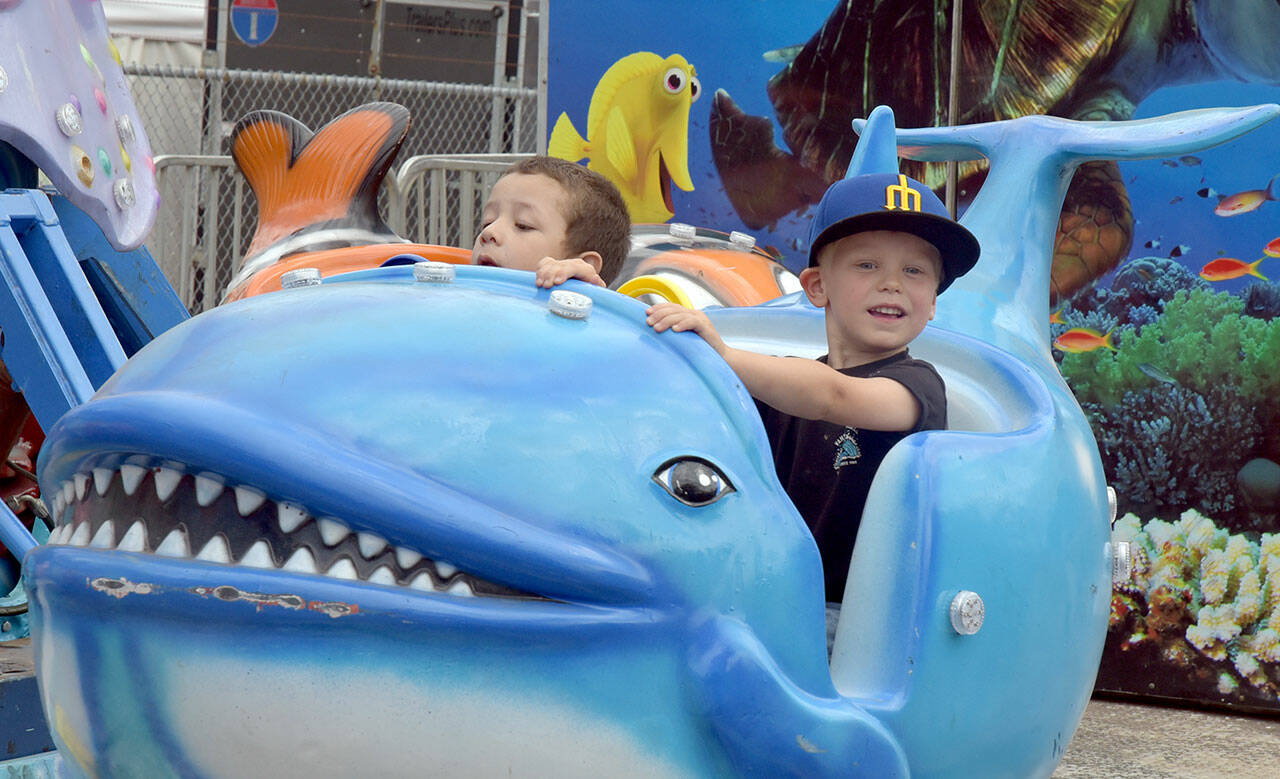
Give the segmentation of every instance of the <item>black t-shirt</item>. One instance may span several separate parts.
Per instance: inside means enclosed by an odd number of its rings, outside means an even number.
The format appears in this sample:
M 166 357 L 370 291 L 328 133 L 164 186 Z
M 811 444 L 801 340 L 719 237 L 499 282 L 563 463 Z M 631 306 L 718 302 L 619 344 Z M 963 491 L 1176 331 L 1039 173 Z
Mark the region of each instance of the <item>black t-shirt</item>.
M 920 404 L 921 412 L 916 426 L 910 431 L 871 431 L 794 417 L 756 400 L 771 447 L 779 480 L 814 535 L 822 557 L 827 601 L 841 601 L 851 555 L 870 484 L 884 456 L 892 446 L 912 432 L 946 427 L 946 403 L 944 382 L 930 363 L 908 357 L 907 350 L 875 362 L 840 370 L 844 375 L 866 378 L 882 376 L 896 380 L 907 388 Z

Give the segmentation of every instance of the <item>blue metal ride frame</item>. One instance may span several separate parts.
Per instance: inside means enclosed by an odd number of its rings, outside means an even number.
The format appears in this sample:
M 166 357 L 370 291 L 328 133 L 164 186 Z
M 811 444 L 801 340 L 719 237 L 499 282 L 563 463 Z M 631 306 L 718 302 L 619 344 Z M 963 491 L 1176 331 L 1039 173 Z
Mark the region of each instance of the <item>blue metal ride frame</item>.
M 7 190 L 0 194 L 0 270 L 5 284 L 0 285 L 0 324 L 5 338 L 0 354 L 41 426 L 47 428 L 73 406 L 83 403 L 127 359 L 123 350 L 61 230 L 56 212 L 45 193 L 33 190 Z
M 64 198 L 33 189 L 9 189 L 0 194 L 0 350 L 0 356 L 42 428 L 47 429 L 69 409 L 84 402 L 123 364 L 127 357 L 158 334 L 189 316 L 145 247 L 121 253 L 110 246 L 100 228 L 89 217 Z M 39 542 L 7 507 L 0 506 L 0 541 L 20 560 Z M 22 597 L 16 589 L 6 602 Z

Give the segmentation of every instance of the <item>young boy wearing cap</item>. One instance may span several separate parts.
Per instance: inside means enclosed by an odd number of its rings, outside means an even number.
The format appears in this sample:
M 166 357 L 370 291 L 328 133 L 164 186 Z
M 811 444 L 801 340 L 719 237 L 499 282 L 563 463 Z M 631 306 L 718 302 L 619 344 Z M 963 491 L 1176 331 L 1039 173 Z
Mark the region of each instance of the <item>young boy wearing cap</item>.
M 814 535 L 823 559 L 827 602 L 840 602 L 867 493 L 876 469 L 888 450 L 909 433 L 946 426 L 946 404 L 943 381 L 929 363 L 909 357 L 907 346 L 934 316 L 937 295 L 976 263 L 980 248 L 972 234 L 953 220 L 931 189 L 901 174 L 854 176 L 831 185 L 818 206 L 811 229 L 808 267 L 798 276 L 810 303 L 824 310 L 829 354 L 817 360 L 770 356 L 727 347 L 704 313 L 668 303 L 649 308 L 647 321 L 656 330 L 697 331 L 731 366 L 757 401 L 773 452 L 779 479 Z

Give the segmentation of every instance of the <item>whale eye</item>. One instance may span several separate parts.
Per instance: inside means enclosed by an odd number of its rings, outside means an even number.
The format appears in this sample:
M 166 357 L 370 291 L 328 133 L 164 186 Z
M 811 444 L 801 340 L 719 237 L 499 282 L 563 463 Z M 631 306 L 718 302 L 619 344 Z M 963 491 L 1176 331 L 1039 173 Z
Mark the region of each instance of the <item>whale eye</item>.
M 696 102 L 700 95 L 701 91 L 700 81 L 695 77 L 691 77 L 690 81 L 691 101 Z
M 653 480 L 679 501 L 691 506 L 698 507 L 709 505 L 735 489 L 724 474 L 714 465 L 700 458 L 688 457 L 680 457 L 668 461 L 659 467 L 654 474 Z
M 670 94 L 677 94 L 683 89 L 686 83 L 686 75 L 684 70 L 678 67 L 673 67 L 666 72 L 663 82 L 664 87 Z

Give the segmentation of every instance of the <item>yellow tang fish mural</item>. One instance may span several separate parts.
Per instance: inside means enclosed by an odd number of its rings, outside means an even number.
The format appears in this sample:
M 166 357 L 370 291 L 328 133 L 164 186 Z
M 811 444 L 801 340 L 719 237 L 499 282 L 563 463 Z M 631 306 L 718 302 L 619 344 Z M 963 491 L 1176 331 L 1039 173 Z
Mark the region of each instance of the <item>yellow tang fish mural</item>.
M 694 189 L 688 169 L 688 131 L 690 107 L 702 91 L 694 68 L 678 53 L 664 59 L 651 52 L 636 52 L 617 61 L 601 76 L 590 101 L 585 140 L 576 130 L 566 113 L 561 113 L 552 130 L 547 154 L 571 161 L 589 160 L 587 167 L 604 175 L 619 188 L 634 222 L 663 222 L 674 216 L 670 188 L 672 184 L 687 192 Z

